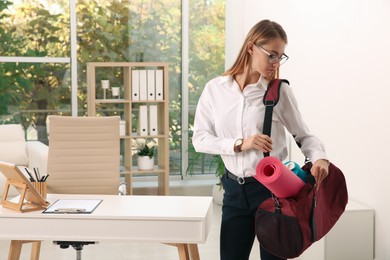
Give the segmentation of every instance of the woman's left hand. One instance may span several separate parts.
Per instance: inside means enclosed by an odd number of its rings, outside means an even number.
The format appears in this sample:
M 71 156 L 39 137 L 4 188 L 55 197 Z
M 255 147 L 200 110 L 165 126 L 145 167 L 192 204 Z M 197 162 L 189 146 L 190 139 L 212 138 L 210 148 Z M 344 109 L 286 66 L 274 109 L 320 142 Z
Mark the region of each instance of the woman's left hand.
M 316 185 L 317 189 L 321 183 L 326 177 L 328 174 L 329 165 L 329 161 L 324 159 L 323 159 L 316 160 L 311 169 L 311 173 L 314 177 L 316 181 Z

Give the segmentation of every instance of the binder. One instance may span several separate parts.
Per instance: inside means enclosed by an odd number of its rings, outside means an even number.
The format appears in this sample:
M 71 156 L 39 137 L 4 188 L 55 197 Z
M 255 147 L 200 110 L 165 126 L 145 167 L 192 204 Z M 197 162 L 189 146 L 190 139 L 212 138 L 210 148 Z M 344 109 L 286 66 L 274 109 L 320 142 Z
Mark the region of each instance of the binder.
M 140 75 L 139 76 L 139 81 L 140 79 L 139 86 L 139 93 L 140 99 L 138 100 L 143 100 L 141 101 L 147 100 L 147 71 L 143 69 L 144 70 L 139 70 Z
M 147 100 L 155 100 L 155 70 L 147 70 Z
M 158 105 L 150 105 L 149 108 L 149 135 L 158 135 L 158 117 L 157 110 L 158 112 L 157 106 Z
M 132 70 L 132 84 L 131 88 L 132 92 L 132 98 L 130 98 L 134 101 L 140 100 L 139 92 L 140 84 L 140 75 L 139 70 Z
M 163 70 L 161 69 L 157 69 L 155 72 L 155 99 L 158 100 L 162 100 L 164 99 L 163 86 L 164 79 L 163 78 Z
M 140 136 L 144 136 L 148 135 L 148 110 L 146 105 L 140 105 L 139 108 L 138 128 L 138 132 Z
M 125 136 L 126 134 L 126 121 L 124 120 L 120 120 L 120 124 L 119 131 L 120 136 Z

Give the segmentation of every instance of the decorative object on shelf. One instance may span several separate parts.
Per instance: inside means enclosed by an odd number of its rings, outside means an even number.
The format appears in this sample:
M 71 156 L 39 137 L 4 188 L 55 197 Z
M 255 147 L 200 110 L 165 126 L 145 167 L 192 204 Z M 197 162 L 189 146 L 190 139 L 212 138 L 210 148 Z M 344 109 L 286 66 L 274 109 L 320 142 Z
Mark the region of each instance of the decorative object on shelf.
M 120 98 L 120 87 L 113 87 L 111 88 L 112 92 L 112 96 L 115 97 Z
M 127 195 L 127 186 L 125 182 L 121 182 L 118 189 L 119 195 L 120 195 L 122 196 Z
M 109 80 L 101 80 L 101 84 L 103 91 L 103 99 L 106 99 L 106 92 L 108 88 L 109 90 L 110 83 L 109 85 Z
M 145 143 L 139 147 L 137 154 L 138 158 L 137 157 L 138 163 L 138 169 L 141 170 L 150 170 L 154 168 L 154 157 L 155 147 L 154 145 L 150 147 L 149 146 L 149 145 Z

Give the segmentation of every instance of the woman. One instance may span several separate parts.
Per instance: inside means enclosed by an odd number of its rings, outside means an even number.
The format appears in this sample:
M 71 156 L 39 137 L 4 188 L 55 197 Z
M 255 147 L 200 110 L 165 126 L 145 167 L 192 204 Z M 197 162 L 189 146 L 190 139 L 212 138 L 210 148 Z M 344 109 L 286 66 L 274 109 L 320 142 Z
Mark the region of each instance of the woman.
M 294 136 L 296 141 L 300 143 L 303 154 L 313 162 L 312 171 L 318 186 L 328 173 L 328 167 L 329 163 L 322 142 L 310 133 L 298 109 L 297 102 L 290 87 L 285 82 L 281 89 L 279 102 L 274 109 L 272 124 L 272 137 L 262 134 L 265 108 L 263 102 L 263 98 L 269 81 L 278 75 L 279 68 L 289 57 L 284 53 L 287 42 L 287 35 L 281 26 L 274 21 L 264 20 L 258 23 L 249 31 L 238 56 L 232 67 L 221 76 L 213 79 L 207 83 L 198 103 L 194 123 L 193 145 L 198 152 L 221 155 L 226 169 L 222 181 L 225 191 L 222 210 L 222 219 L 220 241 L 220 252 L 221 260 L 248 260 L 255 236 L 255 213 L 260 203 L 271 196 L 271 192 L 251 176 L 255 175 L 256 164 L 263 158 L 263 153 L 267 152 L 283 161 L 287 156 L 287 148 L 285 132 L 285 128 Z M 260 246 L 261 260 L 283 259 L 269 253 Z

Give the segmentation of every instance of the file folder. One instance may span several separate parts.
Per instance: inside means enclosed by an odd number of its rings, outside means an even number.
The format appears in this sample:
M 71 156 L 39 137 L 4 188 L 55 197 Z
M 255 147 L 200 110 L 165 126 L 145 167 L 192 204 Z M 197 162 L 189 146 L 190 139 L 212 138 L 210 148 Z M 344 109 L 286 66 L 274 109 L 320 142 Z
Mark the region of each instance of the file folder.
M 139 93 L 140 99 L 138 100 L 143 100 L 141 101 L 147 100 L 147 71 L 145 70 L 139 70 L 139 81 L 140 79 L 139 88 Z
M 163 100 L 164 98 L 163 88 L 164 84 L 163 71 L 162 69 L 157 69 L 155 72 L 155 99 L 158 100 Z
M 144 136 L 148 135 L 148 110 L 146 105 L 141 105 L 140 107 L 139 105 L 139 110 L 138 127 L 138 131 L 140 136 Z
M 140 76 L 139 70 L 132 70 L 132 81 L 131 79 L 132 84 L 131 88 L 132 92 L 132 100 L 135 101 L 140 100 L 139 92 L 140 86 Z
M 147 100 L 155 100 L 155 70 L 147 70 Z
M 149 108 L 149 135 L 158 135 L 158 110 L 157 105 L 150 105 Z

